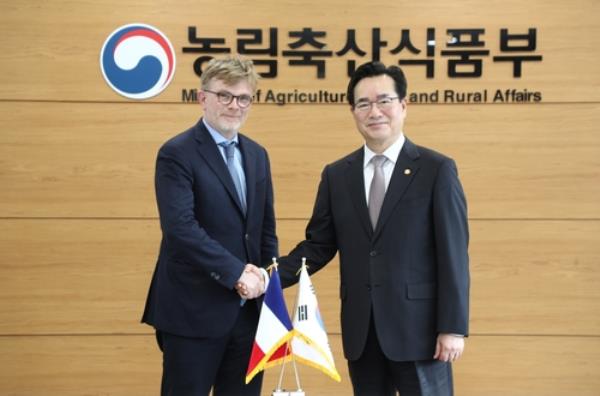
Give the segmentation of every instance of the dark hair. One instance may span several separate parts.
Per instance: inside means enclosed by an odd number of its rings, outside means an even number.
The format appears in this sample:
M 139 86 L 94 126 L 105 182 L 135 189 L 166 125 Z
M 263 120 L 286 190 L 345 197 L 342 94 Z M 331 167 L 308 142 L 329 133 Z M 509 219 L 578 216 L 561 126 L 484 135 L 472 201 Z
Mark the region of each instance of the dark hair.
M 406 77 L 400 67 L 394 65 L 387 67 L 382 63 L 378 61 L 373 61 L 360 65 L 353 74 L 349 82 L 347 90 L 347 98 L 351 106 L 354 106 L 354 89 L 359 82 L 360 81 L 365 78 L 374 77 L 382 75 L 387 75 L 393 79 L 395 83 L 395 89 L 401 101 L 406 97 L 407 85 Z

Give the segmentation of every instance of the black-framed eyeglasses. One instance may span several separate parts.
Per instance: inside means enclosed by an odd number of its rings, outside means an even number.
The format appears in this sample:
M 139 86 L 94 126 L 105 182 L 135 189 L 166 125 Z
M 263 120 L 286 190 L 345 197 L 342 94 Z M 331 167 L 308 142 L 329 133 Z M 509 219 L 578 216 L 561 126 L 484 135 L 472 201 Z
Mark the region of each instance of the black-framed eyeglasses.
M 252 96 L 244 94 L 240 95 L 234 95 L 229 92 L 225 91 L 221 91 L 217 92 L 205 89 L 202 91 L 214 94 L 217 96 L 217 101 L 221 104 L 225 105 L 229 105 L 236 98 L 237 105 L 241 108 L 247 108 L 251 104 L 253 100 Z
M 390 96 L 383 96 L 374 101 L 364 100 L 357 102 L 354 106 L 354 110 L 361 113 L 365 113 L 370 111 L 373 104 L 377 106 L 378 109 L 383 110 L 389 109 L 392 105 L 394 100 L 401 99 L 397 96 L 394 97 Z

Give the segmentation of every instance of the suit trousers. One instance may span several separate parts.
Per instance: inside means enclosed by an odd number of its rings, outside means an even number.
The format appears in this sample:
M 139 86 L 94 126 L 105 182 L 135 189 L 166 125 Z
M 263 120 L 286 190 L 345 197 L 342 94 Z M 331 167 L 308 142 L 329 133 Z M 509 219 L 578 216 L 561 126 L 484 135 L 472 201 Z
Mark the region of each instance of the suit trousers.
M 240 313 L 236 322 L 230 333 L 220 337 L 212 338 L 192 338 L 179 336 L 165 332 L 157 331 L 157 341 L 163 353 L 163 371 L 161 391 L 161 396 L 207 396 L 212 388 L 213 396 L 260 396 L 262 381 L 262 372 L 255 376 L 249 384 L 245 385 L 245 377 L 257 327 L 259 314 L 256 301 L 247 301 L 240 309 Z
M 362 355 L 356 361 L 348 361 L 348 365 L 355 396 L 396 396 L 398 391 L 400 396 L 453 396 L 453 385 L 451 364 L 436 360 L 410 361 L 397 362 L 389 360 L 381 349 L 376 332 L 373 319 L 371 316 L 368 337 Z

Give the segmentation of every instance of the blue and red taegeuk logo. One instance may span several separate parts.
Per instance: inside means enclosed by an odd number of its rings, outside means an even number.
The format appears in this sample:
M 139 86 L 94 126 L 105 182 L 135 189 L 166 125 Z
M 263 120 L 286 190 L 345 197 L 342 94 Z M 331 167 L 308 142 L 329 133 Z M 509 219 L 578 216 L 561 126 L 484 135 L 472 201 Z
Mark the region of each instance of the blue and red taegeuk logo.
M 100 64 L 103 75 L 106 81 L 111 88 L 122 96 L 132 99 L 146 99 L 156 96 L 168 86 L 174 75 L 176 62 L 175 53 L 169 40 L 163 33 L 154 27 L 144 24 L 128 24 L 118 28 L 109 35 L 102 48 L 100 55 Z

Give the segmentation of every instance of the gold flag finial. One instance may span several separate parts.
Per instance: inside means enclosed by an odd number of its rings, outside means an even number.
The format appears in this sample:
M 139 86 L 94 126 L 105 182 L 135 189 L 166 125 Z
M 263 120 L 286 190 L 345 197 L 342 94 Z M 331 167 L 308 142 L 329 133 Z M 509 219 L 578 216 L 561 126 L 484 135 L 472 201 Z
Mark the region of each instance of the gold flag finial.
M 272 260 L 273 263 L 269 266 L 267 268 L 267 272 L 268 270 L 270 274 L 273 268 L 277 269 L 278 265 L 276 257 L 273 257 Z
M 308 271 L 309 266 L 307 265 L 306 264 L 306 257 L 302 257 L 302 264 L 300 268 L 296 273 L 296 275 L 299 275 L 302 269 L 302 268 L 306 268 Z

